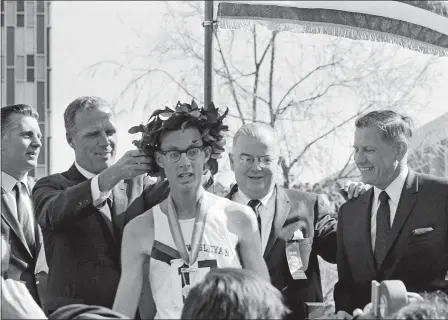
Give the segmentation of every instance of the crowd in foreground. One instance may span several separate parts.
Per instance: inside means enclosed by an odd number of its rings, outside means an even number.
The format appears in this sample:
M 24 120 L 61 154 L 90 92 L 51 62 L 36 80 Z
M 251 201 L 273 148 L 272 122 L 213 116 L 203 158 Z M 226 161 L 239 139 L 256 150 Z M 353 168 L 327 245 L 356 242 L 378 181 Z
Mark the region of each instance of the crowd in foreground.
M 105 317 L 102 312 L 128 318 L 147 319 L 213 318 L 226 319 L 239 318 L 306 319 L 305 302 L 322 302 L 322 289 L 317 254 L 330 263 L 337 263 L 339 280 L 334 289 L 335 312 L 326 316 L 341 319 L 370 316 L 362 310 L 370 303 L 371 281 L 401 280 L 412 293 L 436 292 L 436 298 L 423 298 L 410 304 L 407 312 L 432 314 L 425 306 L 443 305 L 448 287 L 446 276 L 448 269 L 448 180 L 417 173 L 407 167 L 408 148 L 413 129 L 409 118 L 388 110 L 370 112 L 357 119 L 354 137 L 354 159 L 361 172 L 363 183 L 352 183 L 346 188 L 347 200 L 338 211 L 338 220 L 322 196 L 303 191 L 286 189 L 276 184 L 274 177 L 282 165 L 279 137 L 273 128 L 263 123 L 247 123 L 236 132 L 229 157 L 236 183 L 225 198 L 206 191 L 212 184 L 224 146 L 223 132 L 228 128 L 223 122 L 227 112 L 219 113 L 213 104 L 204 109 L 194 104 L 178 103 L 175 107 L 156 110 L 148 123 L 131 128 L 130 133 L 143 133 L 134 150 L 130 150 L 115 162 L 117 132 L 114 113 L 107 102 L 97 97 L 80 97 L 69 104 L 64 114 L 67 142 L 75 154 L 75 163 L 66 171 L 41 178 L 33 187 L 26 174 L 36 166 L 42 144 L 37 112 L 26 104 L 2 107 L 2 234 L 8 253 L 2 260 L 2 287 L 12 286 L 11 292 L 32 298 L 34 309 L 51 318 L 75 318 L 85 311 Z M 13 309 L 15 298 L 5 303 Z

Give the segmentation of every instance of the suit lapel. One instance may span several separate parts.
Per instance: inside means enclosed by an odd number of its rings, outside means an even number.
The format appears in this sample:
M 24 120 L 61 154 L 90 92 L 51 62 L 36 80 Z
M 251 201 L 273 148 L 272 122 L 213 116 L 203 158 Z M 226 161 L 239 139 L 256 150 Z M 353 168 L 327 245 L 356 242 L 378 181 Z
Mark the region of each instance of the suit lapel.
M 290 209 L 289 198 L 283 188 L 276 186 L 276 190 L 275 209 L 273 221 L 270 234 L 267 243 L 264 253 L 263 257 L 266 258 L 272 250 L 273 246 L 279 235 L 289 214 Z
M 374 259 L 373 250 L 371 242 L 371 221 L 370 223 L 371 216 L 373 193 L 373 188 L 371 188 L 363 195 L 362 195 L 356 203 L 357 207 L 353 210 L 354 214 L 349 218 L 353 220 L 353 229 L 359 234 L 353 235 L 353 239 L 359 239 L 361 243 L 360 250 L 356 253 L 360 255 L 360 260 L 364 254 L 369 267 L 376 271 L 376 264 L 374 263 Z
M 14 207 L 12 200 L 5 192 L 2 188 L 1 203 L 2 210 L 1 214 L 2 218 L 9 226 L 14 232 L 17 236 L 23 245 L 32 259 L 33 256 L 27 244 L 24 234 L 20 225 L 17 219 L 13 213 Z
M 386 256 L 393 246 L 404 225 L 407 220 L 418 197 L 418 176 L 410 169 L 404 186 L 402 192 L 390 233 L 388 235 L 386 243 Z M 380 262 L 380 266 L 381 264 L 384 260 Z

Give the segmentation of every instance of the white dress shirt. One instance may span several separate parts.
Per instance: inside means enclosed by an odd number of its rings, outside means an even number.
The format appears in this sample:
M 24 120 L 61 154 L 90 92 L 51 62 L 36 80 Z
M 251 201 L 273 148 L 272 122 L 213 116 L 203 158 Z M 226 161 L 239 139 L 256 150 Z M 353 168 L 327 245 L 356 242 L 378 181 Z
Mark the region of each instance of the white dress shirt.
M 91 190 L 92 202 L 95 207 L 101 206 L 104 202 L 109 197 L 111 192 L 102 192 L 100 191 L 99 186 L 98 175 L 96 175 L 90 172 L 83 168 L 75 161 L 75 165 L 79 172 L 87 179 L 92 179 L 91 182 Z
M 405 183 L 409 170 L 407 166 L 406 166 L 393 182 L 384 190 L 388 194 L 389 198 L 388 202 L 390 210 L 390 226 L 392 227 L 401 195 L 403 187 Z M 372 249 L 375 250 L 376 232 L 376 223 L 377 211 L 379 207 L 380 203 L 378 199 L 379 195 L 383 190 L 382 190 L 374 186 L 374 197 L 372 205 L 371 218 L 371 239 Z
M 260 199 L 261 204 L 258 209 L 260 215 L 261 221 L 261 232 L 262 248 L 262 252 L 264 253 L 271 230 L 274 214 L 274 212 L 269 212 L 265 209 L 268 202 L 275 192 L 273 188 L 266 196 Z M 249 200 L 257 200 L 247 197 L 239 188 L 238 191 L 233 195 L 233 201 L 246 205 L 248 205 Z
M 11 205 L 13 205 L 12 212 L 15 216 L 16 219 L 18 219 L 17 214 L 17 208 L 15 192 L 13 190 L 18 181 L 14 178 L 8 174 L 2 171 L 1 174 L 1 186 L 5 193 L 5 196 L 9 197 Z M 31 198 L 31 194 L 28 183 L 27 174 L 21 180 L 26 187 L 28 197 L 24 196 L 24 204 L 29 214 L 33 216 L 29 220 L 32 225 L 34 231 L 35 222 L 33 206 Z

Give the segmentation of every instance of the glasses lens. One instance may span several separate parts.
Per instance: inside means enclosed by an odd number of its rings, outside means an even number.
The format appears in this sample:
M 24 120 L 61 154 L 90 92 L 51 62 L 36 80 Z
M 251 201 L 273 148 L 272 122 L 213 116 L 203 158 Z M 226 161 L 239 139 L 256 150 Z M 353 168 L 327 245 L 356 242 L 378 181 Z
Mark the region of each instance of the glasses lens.
M 260 160 L 261 164 L 266 165 L 264 166 L 268 166 L 272 163 L 272 159 L 268 156 L 263 156 L 265 157 L 260 157 Z
M 188 149 L 186 153 L 188 158 L 192 159 L 190 160 L 196 160 L 194 159 L 198 158 L 200 152 L 200 148 L 199 147 L 196 147 Z
M 176 151 L 168 151 L 166 154 L 167 157 L 170 162 L 177 162 L 180 158 L 180 154 L 181 156 L 180 152 Z
M 251 156 L 247 155 L 241 155 L 240 158 L 240 162 L 244 165 L 248 165 L 253 164 L 254 160 L 255 159 Z

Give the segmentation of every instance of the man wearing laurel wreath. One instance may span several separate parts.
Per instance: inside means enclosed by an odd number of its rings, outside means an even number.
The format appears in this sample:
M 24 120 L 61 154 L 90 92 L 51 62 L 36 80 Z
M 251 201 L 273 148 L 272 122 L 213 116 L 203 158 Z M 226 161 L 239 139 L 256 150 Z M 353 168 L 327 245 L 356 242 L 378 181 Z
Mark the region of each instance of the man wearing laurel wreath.
M 129 317 L 133 317 L 137 308 L 145 274 L 144 265 L 149 266 L 149 280 L 151 288 L 151 298 L 144 302 L 151 305 L 150 314 L 142 314 L 143 318 L 173 319 L 180 318 L 183 305 L 191 287 L 203 279 L 211 269 L 227 267 L 252 269 L 265 279 L 269 279 L 267 268 L 262 256 L 256 219 L 251 210 L 247 207 L 209 193 L 203 187 L 201 183 L 204 166 L 213 154 L 221 153 L 223 137 L 220 133 L 228 128 L 221 123 L 226 114 L 221 116 L 212 103 L 208 109 L 199 108 L 194 102 L 190 105 L 178 103 L 175 109 L 158 110 L 151 117 L 147 126 L 142 128 L 144 132 L 142 146 L 147 154 L 153 154 L 155 160 L 169 182 L 170 192 L 166 200 L 132 220 L 125 228 L 122 245 L 122 273 L 113 309 Z

